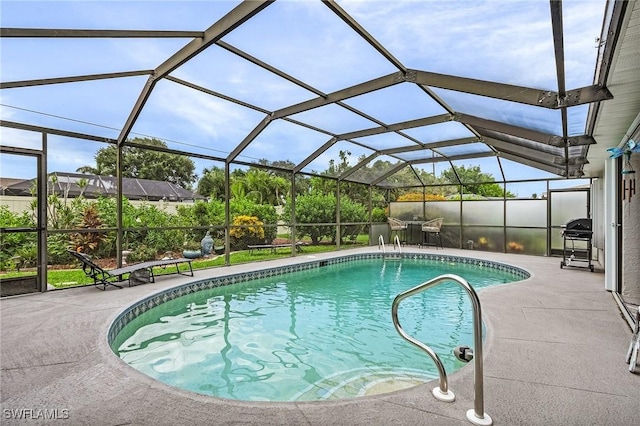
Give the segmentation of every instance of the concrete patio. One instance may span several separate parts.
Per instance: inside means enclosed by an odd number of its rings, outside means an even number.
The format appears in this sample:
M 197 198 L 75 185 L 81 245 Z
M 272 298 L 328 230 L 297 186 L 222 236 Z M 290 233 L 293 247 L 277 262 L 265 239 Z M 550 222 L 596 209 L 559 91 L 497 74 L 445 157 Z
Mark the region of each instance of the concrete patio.
M 307 260 L 306 254 L 294 258 L 197 271 L 194 278 L 181 276 L 159 277 L 156 283 L 103 291 L 90 287 L 8 298 L 0 302 L 0 347 L 2 424 L 47 424 L 40 410 L 54 411 L 60 424 L 115 425 L 202 425 L 206 424 L 317 425 L 469 425 L 464 413 L 474 406 L 473 362 L 449 377 L 449 387 L 457 395 L 454 403 L 437 402 L 430 392 L 437 382 L 387 394 L 333 402 L 252 403 L 218 399 L 175 389 L 147 377 L 126 365 L 113 354 L 107 344 L 106 335 L 110 324 L 122 309 L 153 292 L 197 279 Z M 624 359 L 632 332 L 612 295 L 604 289 L 604 274 L 576 268 L 560 268 L 556 258 L 445 249 L 437 253 L 483 258 L 512 264 L 528 270 L 532 275 L 528 280 L 483 290 L 480 294 L 487 337 L 484 346 L 484 409 L 497 425 L 640 425 L 640 374 L 631 374 Z M 349 251 L 314 256 L 319 258 L 353 253 Z M 19 414 L 41 418 L 17 420 Z M 356 251 L 378 251 L 373 247 Z

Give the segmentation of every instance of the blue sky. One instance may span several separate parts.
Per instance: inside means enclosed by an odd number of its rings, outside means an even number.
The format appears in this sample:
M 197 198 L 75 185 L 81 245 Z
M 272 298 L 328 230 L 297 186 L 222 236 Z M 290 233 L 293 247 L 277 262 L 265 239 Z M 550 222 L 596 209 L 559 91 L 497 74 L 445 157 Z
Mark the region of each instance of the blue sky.
M 548 1 L 341 1 L 337 2 L 407 68 L 557 91 L 549 8 Z M 321 2 L 278 0 L 222 40 L 322 91 L 327 93 L 398 71 Z M 218 1 L 66 1 L 1 1 L 0 22 L 2 27 L 95 29 L 204 30 L 236 6 L 238 2 Z M 48 39 L 2 38 L 1 51 L 1 82 L 103 73 L 154 69 L 190 39 Z M 148 77 L 146 76 L 0 90 L 0 119 L 116 138 Z M 159 81 L 130 135 L 152 136 L 165 140 L 170 147 L 224 157 L 264 118 L 265 114 L 190 89 L 170 81 Z M 175 77 L 271 111 L 317 96 L 245 61 L 215 45 L 170 74 Z M 567 90 L 592 85 L 597 54 L 596 38 L 600 36 L 605 0 L 563 0 L 563 11 Z M 433 91 L 457 111 L 561 135 L 559 112 L 438 89 Z M 349 99 L 344 102 L 389 124 L 443 113 L 443 109 L 412 84 L 401 84 Z M 271 124 L 242 154 L 242 160 L 285 159 L 299 162 L 329 139 L 327 135 L 280 120 Z M 94 155 L 100 145 L 68 138 L 50 137 L 48 171 L 74 171 L 82 165 L 94 165 Z M 378 126 L 373 122 L 332 104 L 291 117 L 338 134 Z M 470 136 L 463 127 L 447 124 L 406 130 L 411 137 L 430 141 Z M 351 151 L 353 160 L 372 151 L 351 143 L 341 141 L 304 170 L 323 170 L 341 149 Z M 0 128 L 3 145 L 39 147 L 41 136 Z M 502 162 L 508 179 L 525 179 L 553 176 L 509 161 Z M 34 173 L 10 156 L 2 156 L 2 176 L 31 178 Z M 569 134 L 583 134 L 587 106 L 570 109 Z M 394 134 L 384 134 L 363 142 L 378 147 L 407 145 Z M 495 158 L 461 162 L 465 165 L 479 164 L 484 171 L 500 176 Z M 197 171 L 222 164 L 197 160 Z M 436 167 L 436 174 L 450 165 L 445 163 Z

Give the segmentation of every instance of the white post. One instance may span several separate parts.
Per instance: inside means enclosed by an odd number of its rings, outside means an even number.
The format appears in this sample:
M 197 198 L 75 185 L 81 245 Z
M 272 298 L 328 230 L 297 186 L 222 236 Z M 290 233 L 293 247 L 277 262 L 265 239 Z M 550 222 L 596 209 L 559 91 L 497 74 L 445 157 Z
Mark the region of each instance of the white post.
M 604 201 L 603 205 L 604 221 L 604 239 L 605 237 L 604 252 L 605 289 L 609 291 L 617 291 L 618 271 L 617 263 L 619 255 L 618 252 L 618 226 L 616 214 L 618 198 L 617 185 L 618 173 L 615 160 L 605 160 L 604 179 Z

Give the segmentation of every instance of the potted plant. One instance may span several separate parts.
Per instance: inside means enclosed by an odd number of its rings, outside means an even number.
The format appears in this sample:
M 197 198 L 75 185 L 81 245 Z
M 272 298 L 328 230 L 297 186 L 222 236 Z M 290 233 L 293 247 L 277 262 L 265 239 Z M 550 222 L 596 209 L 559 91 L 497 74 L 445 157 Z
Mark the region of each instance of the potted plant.
M 183 249 L 182 254 L 184 258 L 193 259 L 197 258 L 202 256 L 202 251 L 200 242 L 190 241 L 185 241 L 183 245 Z

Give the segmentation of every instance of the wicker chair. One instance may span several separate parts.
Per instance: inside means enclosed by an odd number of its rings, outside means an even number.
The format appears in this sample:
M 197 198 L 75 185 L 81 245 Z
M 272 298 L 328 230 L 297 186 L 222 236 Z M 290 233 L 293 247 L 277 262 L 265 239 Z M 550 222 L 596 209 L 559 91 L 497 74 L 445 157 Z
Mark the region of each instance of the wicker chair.
M 443 245 L 441 235 L 441 227 L 443 222 L 443 218 L 436 218 L 423 223 L 422 225 L 423 237 L 423 245 L 427 246 L 430 245 L 430 236 L 433 234 L 435 237 L 435 243 L 433 244 L 437 249 L 438 245 L 438 241 L 441 248 L 443 248 Z
M 390 232 L 391 230 L 390 237 L 391 241 L 393 241 L 393 232 L 395 231 L 397 236 L 401 231 L 403 236 L 399 237 L 402 242 L 406 242 L 406 231 L 408 226 L 407 223 L 397 218 L 389 217 L 388 219 L 388 223 L 390 227 Z

